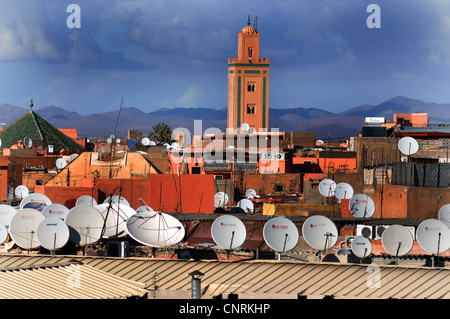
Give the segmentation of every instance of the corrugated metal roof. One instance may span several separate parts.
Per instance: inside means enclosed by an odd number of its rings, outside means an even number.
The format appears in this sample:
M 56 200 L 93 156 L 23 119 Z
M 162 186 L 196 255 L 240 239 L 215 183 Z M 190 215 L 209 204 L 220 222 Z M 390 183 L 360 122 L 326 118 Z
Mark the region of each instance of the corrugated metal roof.
M 30 268 L 33 263 L 40 264 L 46 263 L 60 264 L 77 261 L 83 265 L 109 275 L 111 279 L 118 278 L 142 284 L 150 290 L 157 284 L 160 298 L 169 297 L 190 298 L 191 278 L 188 274 L 196 269 L 203 273 L 202 284 L 204 298 L 210 298 L 222 294 L 237 294 L 242 298 L 295 298 L 299 296 L 316 297 L 332 296 L 336 298 L 369 299 L 387 298 L 410 299 L 450 299 L 450 269 L 446 268 L 394 265 L 373 265 L 338 263 L 318 263 L 280 260 L 225 261 L 211 260 L 198 261 L 166 259 L 93 257 L 87 256 L 59 256 L 51 257 L 17 255 L 13 256 L 1 255 L 0 260 L 0 267 L 18 267 L 26 265 Z M 99 284 L 98 289 L 104 289 Z M 379 281 L 373 280 L 379 277 Z

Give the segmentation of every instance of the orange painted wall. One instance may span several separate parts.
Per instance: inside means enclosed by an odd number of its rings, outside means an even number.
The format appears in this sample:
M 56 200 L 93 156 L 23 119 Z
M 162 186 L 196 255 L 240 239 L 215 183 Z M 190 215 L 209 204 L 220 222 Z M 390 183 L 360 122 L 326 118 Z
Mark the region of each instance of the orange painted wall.
M 383 196 L 381 196 L 381 187 L 378 187 L 376 191 L 373 193 L 372 198 L 375 204 L 376 210 L 373 218 L 407 218 L 408 212 L 408 188 L 404 186 L 392 185 L 384 185 L 383 190 Z

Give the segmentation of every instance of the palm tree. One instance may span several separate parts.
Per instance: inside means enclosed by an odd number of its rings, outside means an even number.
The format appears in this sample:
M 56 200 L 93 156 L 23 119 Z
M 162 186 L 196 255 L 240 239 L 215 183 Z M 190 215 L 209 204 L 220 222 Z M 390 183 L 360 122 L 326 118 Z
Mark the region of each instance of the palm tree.
M 165 123 L 158 123 L 152 127 L 153 131 L 149 132 L 149 133 L 148 137 L 155 142 L 170 143 L 172 142 L 171 136 L 172 138 L 172 129 Z

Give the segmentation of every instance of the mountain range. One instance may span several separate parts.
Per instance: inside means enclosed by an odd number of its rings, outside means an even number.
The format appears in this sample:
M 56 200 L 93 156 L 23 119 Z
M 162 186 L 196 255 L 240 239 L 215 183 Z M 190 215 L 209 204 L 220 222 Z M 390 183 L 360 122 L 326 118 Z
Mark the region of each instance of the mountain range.
M 117 131 L 119 136 L 126 137 L 129 129 L 142 130 L 144 137 L 152 130 L 152 126 L 160 122 L 166 122 L 172 129 L 181 128 L 187 128 L 192 134 L 194 129 L 194 120 L 202 120 L 202 129 L 217 128 L 224 132 L 226 127 L 227 108 L 218 109 L 210 108 L 163 108 L 146 113 L 136 107 L 125 107 L 120 110 L 86 115 L 82 115 L 73 111 L 68 111 L 61 107 L 53 106 L 48 106 L 33 110 L 57 128 L 77 128 L 78 136 L 94 139 L 111 135 L 115 131 L 116 122 L 118 121 Z M 277 128 L 281 131 L 295 131 L 316 132 L 317 138 L 343 139 L 359 134 L 364 123 L 364 117 L 385 117 L 387 121 L 392 121 L 394 113 L 402 114 L 413 113 L 428 113 L 429 123 L 450 123 L 450 104 L 440 104 L 426 102 L 402 96 L 398 96 L 376 105 L 361 105 L 340 113 L 334 113 L 314 108 L 269 108 L 269 128 Z M 8 104 L 0 104 L 0 124 L 6 127 L 30 110 Z

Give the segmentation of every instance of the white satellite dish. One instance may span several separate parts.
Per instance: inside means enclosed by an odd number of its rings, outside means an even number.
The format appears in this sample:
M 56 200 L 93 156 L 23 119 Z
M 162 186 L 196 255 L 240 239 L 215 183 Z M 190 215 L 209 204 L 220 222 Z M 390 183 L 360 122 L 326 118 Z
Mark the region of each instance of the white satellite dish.
M 37 237 L 37 228 L 41 221 L 45 219 L 44 215 L 40 212 L 34 209 L 29 208 L 25 208 L 17 212 L 11 219 L 10 223 L 9 232 L 13 241 L 20 247 L 24 249 L 32 249 L 37 248 L 41 245 Z
M 31 148 L 33 144 L 33 142 L 31 138 L 27 136 L 27 137 L 24 138 L 23 143 L 24 141 L 24 146 L 27 148 Z
M 260 196 L 255 193 L 257 192 L 253 189 L 247 189 L 245 195 L 246 198 L 251 199 L 256 198 L 260 198 Z
M 29 194 L 29 190 L 27 186 L 23 185 L 20 185 L 16 187 L 14 192 L 15 196 L 21 199 L 22 199 L 28 196 Z
M 302 227 L 302 233 L 306 242 L 311 247 L 320 251 L 327 250 L 331 248 L 336 244 L 338 237 L 338 231 L 334 223 L 328 218 L 324 216 L 318 215 L 314 215 L 306 219 Z
M 349 202 L 349 209 L 352 214 L 355 218 L 369 218 L 373 216 L 375 212 L 375 204 L 371 197 L 365 194 L 356 194 L 351 197 L 351 198 Z
M 103 204 L 110 203 L 111 201 L 119 205 L 123 205 L 130 206 L 129 202 L 123 197 L 118 195 L 108 196 L 104 201 Z
M 263 231 L 263 236 L 265 241 L 270 248 L 277 252 L 282 253 L 294 249 L 298 243 L 299 239 L 299 233 L 297 228 L 295 224 L 289 219 L 285 217 L 278 217 L 270 219 L 264 226 Z
M 74 153 L 72 154 L 71 154 L 69 158 L 69 162 L 71 162 L 75 160 L 79 155 L 80 154 Z
M 237 203 L 237 207 L 242 208 L 246 214 L 252 214 L 254 211 L 254 206 L 253 202 L 248 199 L 242 199 Z
M 224 207 L 227 203 L 228 201 L 228 195 L 224 192 L 219 192 L 214 195 L 214 208 Z
M 69 228 L 64 221 L 57 217 L 48 217 L 41 221 L 37 228 L 37 237 L 42 247 L 51 251 L 64 247 L 67 243 L 69 239 L 70 233 Z
M 372 245 L 369 239 L 363 236 L 358 236 L 354 237 L 351 243 L 351 249 L 354 255 L 358 257 L 363 259 L 369 256 L 372 252 Z
M 150 144 L 150 139 L 146 137 L 145 137 L 141 140 L 141 144 L 145 146 L 149 146 Z
M 67 161 L 63 158 L 58 158 L 56 161 L 56 166 L 58 169 L 62 169 L 67 165 Z
M 113 138 L 107 138 L 106 142 L 109 144 L 111 144 L 113 140 L 111 139 Z
M 319 184 L 319 192 L 320 192 L 322 196 L 329 197 L 330 197 L 334 196 L 335 192 L 336 183 L 333 180 L 329 179 L 323 179 Z
M 439 220 L 433 219 L 429 219 L 424 221 L 417 227 L 416 236 L 418 242 L 422 249 L 433 255 L 438 255 L 445 252 L 450 249 L 450 230 L 447 225 Z
M 137 212 L 129 206 L 125 205 L 119 205 L 113 202 L 111 205 L 109 203 L 105 203 L 95 206 L 94 206 L 102 215 L 105 222 L 103 238 L 113 238 L 122 237 L 127 235 L 126 224 L 127 220 L 133 215 Z
M 446 204 L 440 208 L 438 215 L 438 219 L 445 224 L 450 228 L 450 204 Z
M 79 205 L 81 206 L 76 206 L 70 209 L 65 219 L 65 223 L 69 226 L 70 234 L 69 240 L 74 243 L 82 246 L 92 244 L 96 242 L 101 238 L 103 229 L 104 221 L 102 214 L 95 208 L 91 206 L 83 205 Z
M 13 207 L 9 205 L 4 204 L 0 204 L 0 224 L 4 225 L 7 228 L 9 228 L 9 225 L 12 218 L 17 212 L 17 210 Z
M 409 253 L 413 246 L 414 242 L 413 237 L 410 231 L 405 227 L 401 225 L 391 225 L 390 227 L 386 228 L 383 232 L 381 237 L 382 245 L 388 254 L 398 257 L 399 256 L 403 256 Z
M 64 220 L 67 215 L 69 211 L 69 208 L 61 204 L 57 203 L 53 203 L 53 204 L 47 206 L 43 209 L 41 213 L 47 218 L 54 217 L 56 217 L 62 220 Z
M 146 205 L 143 205 L 139 207 L 138 208 L 136 211 L 136 213 L 149 212 L 154 212 L 154 210 L 150 207 Z
M 128 219 L 126 223 L 126 228 L 129 235 L 135 240 L 145 245 L 153 247 L 167 247 L 175 245 L 182 241 L 185 235 L 185 229 L 179 220 L 172 216 L 164 213 L 156 212 L 140 212 L 142 213 L 135 214 Z
M 250 125 L 247 123 L 243 123 L 241 126 L 241 130 L 244 132 L 248 132 L 250 128 Z
M 96 206 L 97 204 L 97 202 L 94 197 L 93 197 L 89 195 L 83 195 L 79 197 L 76 202 L 76 206 L 85 205 L 92 206 Z
M 419 145 L 417 141 L 413 138 L 408 136 L 404 137 L 402 137 L 398 142 L 398 148 L 400 152 L 407 156 L 415 154 L 419 149 Z
M 3 245 L 6 241 L 8 238 L 9 233 L 7 227 L 5 225 L 1 224 L 0 225 L 0 245 Z
M 46 195 L 39 193 L 32 193 L 30 194 L 21 200 L 19 207 L 21 209 L 23 209 L 26 204 L 31 203 L 41 204 L 42 207 L 42 205 L 47 206 L 52 204 L 52 202 Z
M 222 215 L 215 219 L 211 227 L 211 234 L 214 241 L 219 248 L 227 250 L 232 250 L 240 247 L 245 241 L 247 233 L 244 223 L 238 218 L 234 216 L 230 215 Z
M 351 199 L 353 195 L 353 189 L 351 185 L 347 183 L 343 182 L 336 184 L 335 193 L 335 195 L 339 200 L 344 199 Z

